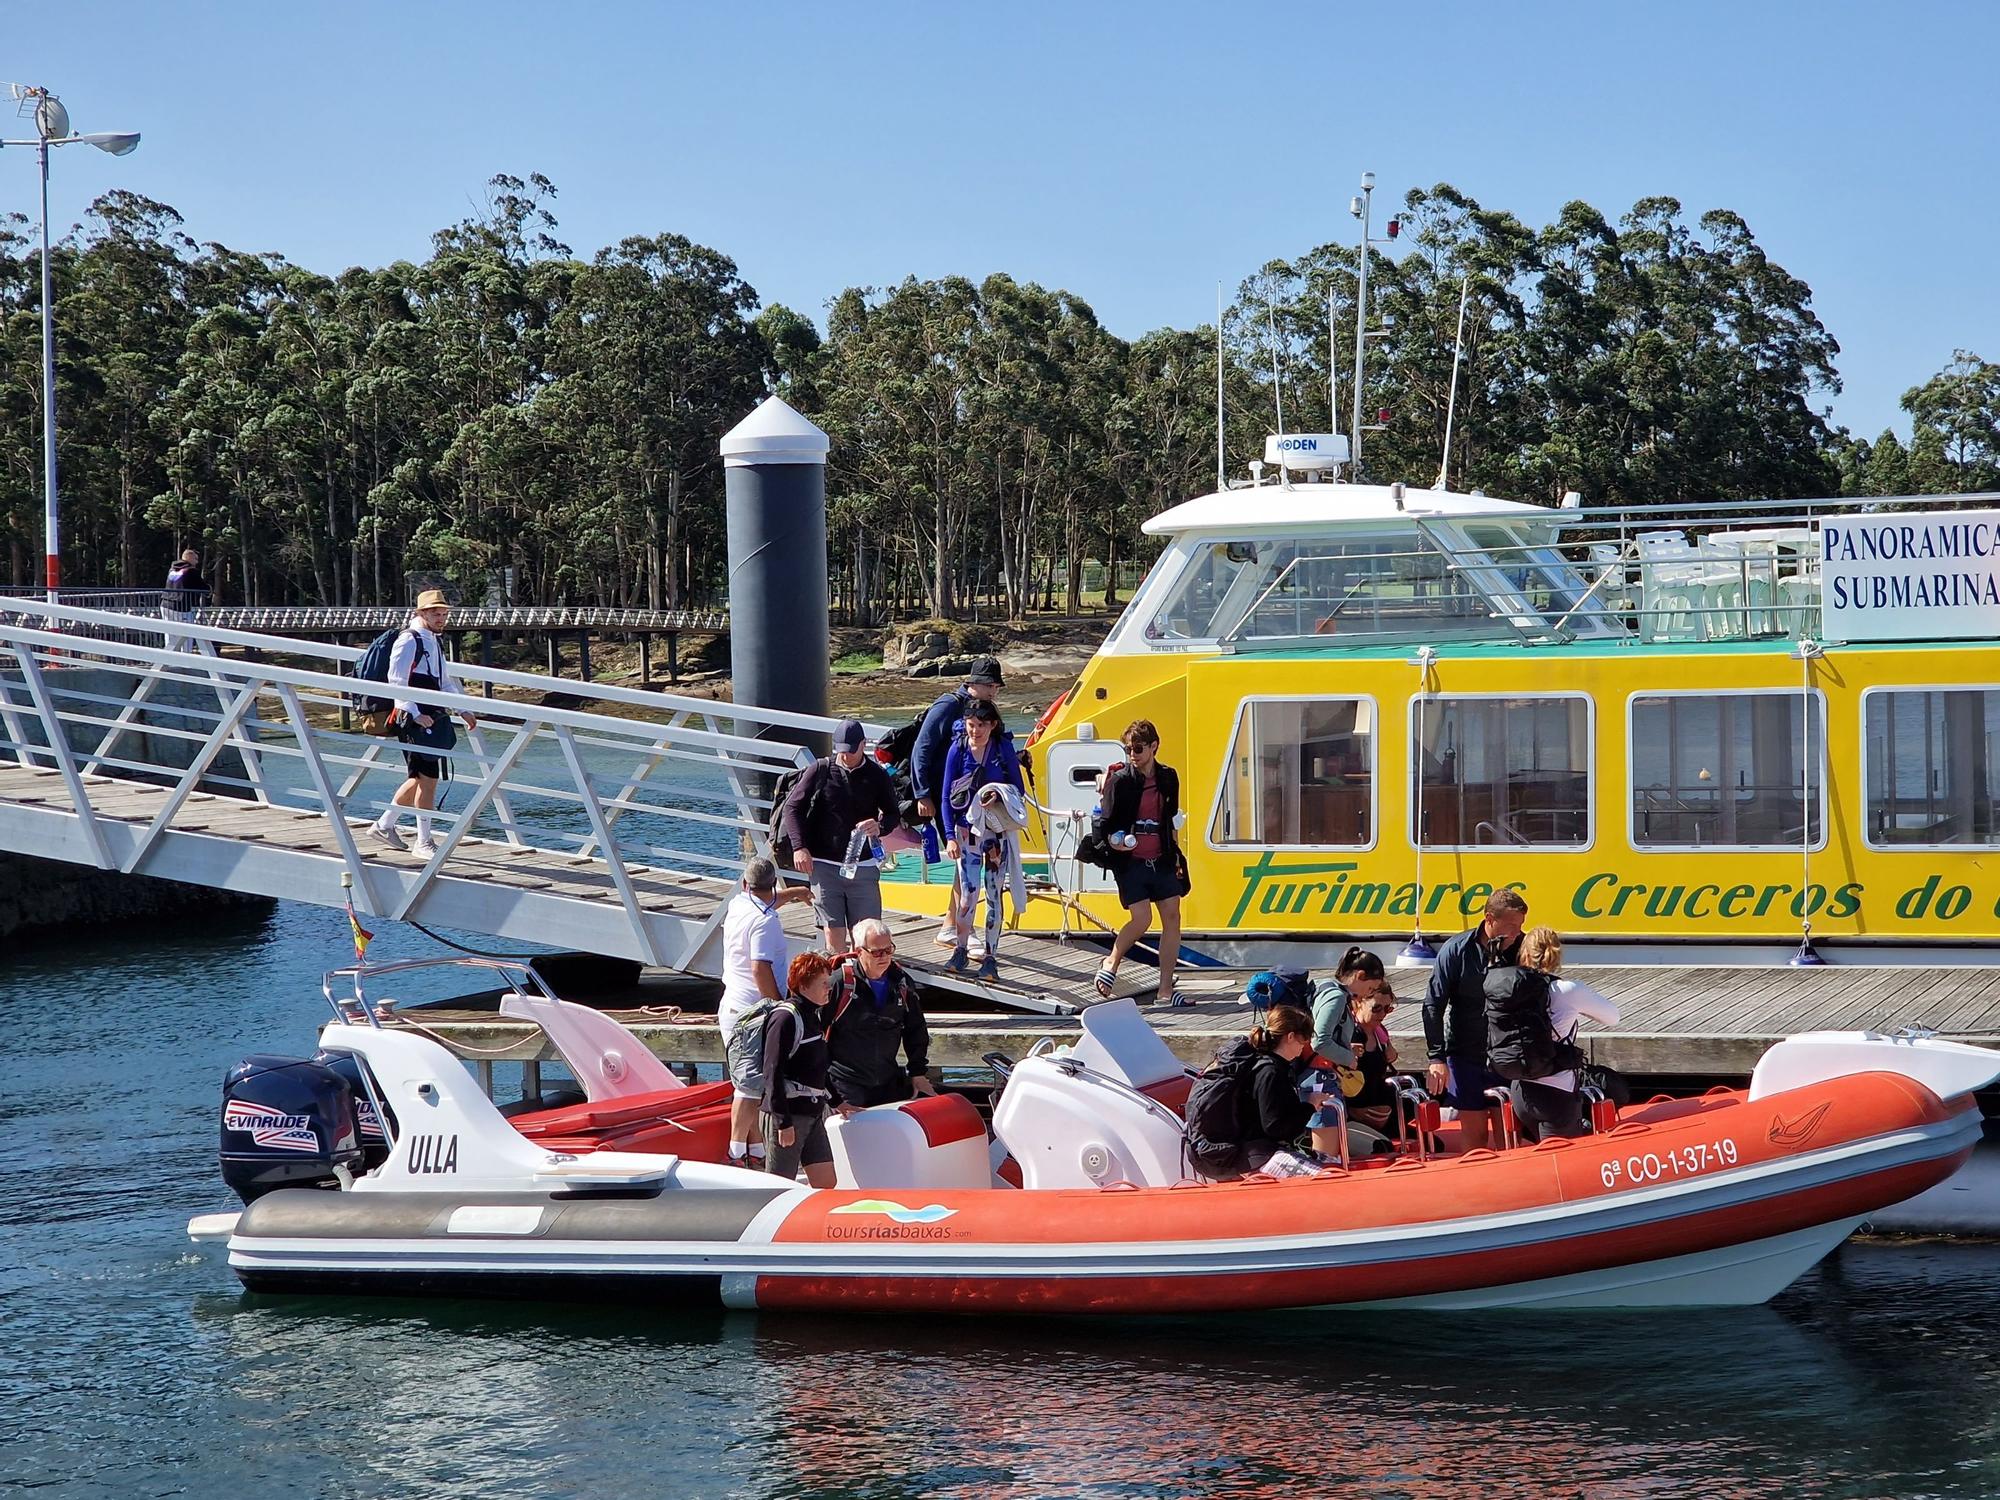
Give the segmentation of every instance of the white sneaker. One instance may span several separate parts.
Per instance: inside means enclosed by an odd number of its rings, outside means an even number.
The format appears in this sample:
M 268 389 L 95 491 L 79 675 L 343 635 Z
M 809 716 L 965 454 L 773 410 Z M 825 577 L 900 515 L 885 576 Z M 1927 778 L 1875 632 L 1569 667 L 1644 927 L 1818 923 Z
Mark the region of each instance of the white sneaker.
M 960 944 L 955 924 L 948 922 L 939 927 L 934 935 L 934 945 L 948 949 L 955 948 Z
M 968 958 L 976 962 L 984 959 L 986 955 L 986 944 L 983 934 L 973 935 L 968 944 Z
M 407 847 L 402 838 L 396 831 L 385 829 L 376 824 L 371 824 L 368 829 L 368 836 L 376 842 L 398 850 L 403 850 Z
M 438 851 L 436 844 L 430 840 L 419 840 L 411 843 L 408 847 L 408 852 L 417 857 L 427 860 L 436 855 Z

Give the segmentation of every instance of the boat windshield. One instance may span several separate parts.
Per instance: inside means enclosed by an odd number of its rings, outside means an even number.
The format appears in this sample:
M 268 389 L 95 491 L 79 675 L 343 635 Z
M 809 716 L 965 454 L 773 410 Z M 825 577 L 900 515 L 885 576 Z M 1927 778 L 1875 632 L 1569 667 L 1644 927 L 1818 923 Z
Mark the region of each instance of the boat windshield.
M 1250 597 L 1248 585 L 1257 576 L 1260 550 L 1271 545 L 1245 540 L 1225 540 L 1193 545 L 1192 555 L 1147 623 L 1144 634 L 1149 642 L 1203 641 L 1217 639 L 1239 618 Z
M 1547 542 L 1512 525 L 1476 524 L 1466 527 L 1467 541 L 1491 566 L 1479 569 L 1482 583 L 1495 598 L 1496 605 L 1508 613 L 1529 618 L 1541 626 L 1571 634 L 1594 634 L 1607 628 L 1604 611 L 1589 596 L 1589 588 L 1576 569 Z

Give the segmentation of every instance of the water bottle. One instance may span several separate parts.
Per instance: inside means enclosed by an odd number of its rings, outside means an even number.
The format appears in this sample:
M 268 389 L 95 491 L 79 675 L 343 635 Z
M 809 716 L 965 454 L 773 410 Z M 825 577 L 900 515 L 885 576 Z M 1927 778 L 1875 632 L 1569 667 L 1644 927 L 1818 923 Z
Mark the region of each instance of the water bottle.
M 867 836 L 857 828 L 851 835 L 839 872 L 842 879 L 851 880 L 856 877 L 861 859 L 866 851 L 868 842 Z
M 869 840 L 869 853 L 877 868 L 886 871 L 894 866 L 894 857 L 887 852 L 880 837 L 874 837 Z
M 920 834 L 923 856 L 927 866 L 938 863 L 941 858 L 941 850 L 935 825 L 927 821 L 922 826 Z

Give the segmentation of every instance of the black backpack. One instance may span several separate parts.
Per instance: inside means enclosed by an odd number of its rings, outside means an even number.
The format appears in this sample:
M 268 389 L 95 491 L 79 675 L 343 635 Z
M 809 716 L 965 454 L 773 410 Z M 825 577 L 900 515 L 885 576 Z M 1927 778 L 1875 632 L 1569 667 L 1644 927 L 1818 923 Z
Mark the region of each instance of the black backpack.
M 1219 1050 L 1191 1087 L 1184 1113 L 1184 1132 L 1191 1156 L 1198 1162 L 1226 1152 L 1243 1141 L 1239 1101 L 1245 1081 L 1258 1055 L 1246 1040 L 1238 1040 Z
M 1534 1080 L 1579 1067 L 1586 1059 L 1570 1038 L 1557 1038 L 1552 1025 L 1549 978 L 1538 970 L 1516 966 L 1501 966 L 1487 969 L 1483 984 L 1489 1068 L 1507 1080 Z
M 917 810 L 918 794 L 913 775 L 913 753 L 928 710 L 919 712 L 906 723 L 889 732 L 877 742 L 876 757 L 888 770 L 899 815 L 904 823 L 913 827 L 920 821 Z
M 784 808 L 796 784 L 811 766 L 790 768 L 779 776 L 774 786 L 767 828 L 772 858 L 782 871 L 790 868 L 795 850 L 784 829 Z M 810 803 L 804 811 L 803 820 L 809 820 L 814 806 Z

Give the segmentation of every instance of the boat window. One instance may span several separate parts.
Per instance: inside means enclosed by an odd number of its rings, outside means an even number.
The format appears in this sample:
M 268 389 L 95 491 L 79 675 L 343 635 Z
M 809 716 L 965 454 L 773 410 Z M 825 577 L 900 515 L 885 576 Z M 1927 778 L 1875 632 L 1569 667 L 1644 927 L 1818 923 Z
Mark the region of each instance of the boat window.
M 1630 729 L 1632 842 L 1637 847 L 1816 847 L 1823 842 L 1823 703 L 1818 694 L 1769 691 L 1732 694 L 1643 696 L 1632 699 Z
M 1223 634 L 1247 604 L 1250 586 L 1258 569 L 1259 545 L 1248 541 L 1220 541 L 1199 544 L 1145 629 L 1146 640 L 1157 642 L 1212 640 Z
M 1996 818 L 1996 803 L 2000 803 L 2000 689 L 1924 690 L 1873 690 L 1866 694 L 1864 767 L 1867 841 L 1871 846 L 2000 845 L 2000 818 Z
M 1360 698 L 1316 698 L 1288 700 L 1247 700 L 1241 709 L 1211 827 L 1211 841 L 1218 845 L 1364 847 L 1373 843 L 1374 702 Z
M 1414 708 L 1417 753 L 1413 764 L 1411 801 L 1415 840 L 1428 848 L 1489 846 L 1577 848 L 1590 842 L 1590 710 L 1584 697 L 1446 697 L 1419 699 Z

